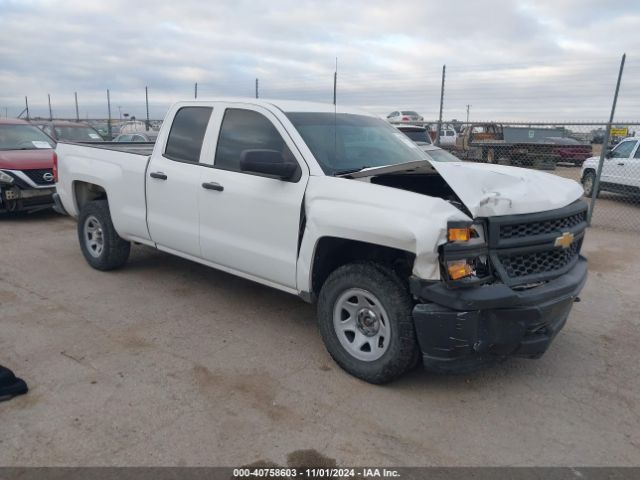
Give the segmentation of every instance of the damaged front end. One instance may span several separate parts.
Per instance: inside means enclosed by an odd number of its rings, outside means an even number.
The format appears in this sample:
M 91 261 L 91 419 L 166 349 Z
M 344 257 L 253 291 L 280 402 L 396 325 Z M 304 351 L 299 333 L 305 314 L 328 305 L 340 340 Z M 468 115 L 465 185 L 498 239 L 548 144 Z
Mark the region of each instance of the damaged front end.
M 437 370 L 460 371 L 510 356 L 536 358 L 542 355 L 565 323 L 573 304 L 585 283 L 587 275 L 587 261 L 580 253 L 586 222 L 586 204 L 579 200 L 564 208 L 532 214 L 490 217 L 473 224 L 449 224 L 448 242 L 440 248 L 440 263 L 443 282 L 428 282 L 415 278 L 411 280 L 412 294 L 421 301 L 413 310 L 415 327 L 426 367 Z

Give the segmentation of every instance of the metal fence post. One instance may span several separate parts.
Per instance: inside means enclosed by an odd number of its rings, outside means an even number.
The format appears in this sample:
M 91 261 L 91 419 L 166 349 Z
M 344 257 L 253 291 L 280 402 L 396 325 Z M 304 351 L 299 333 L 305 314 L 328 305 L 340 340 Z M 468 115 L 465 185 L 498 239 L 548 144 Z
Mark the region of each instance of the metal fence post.
M 145 91 L 146 111 L 146 123 L 145 128 L 146 126 L 146 131 L 148 131 L 150 127 L 149 112 L 148 92 L 148 88 L 149 87 L 145 86 Z
M 79 116 L 78 101 L 77 92 L 74 92 L 75 101 L 76 117 L 76 122 L 79 122 Z
M 591 225 L 591 222 L 600 184 L 600 179 L 609 143 L 611 129 L 616 107 L 617 100 L 626 57 L 626 52 L 622 57 L 619 70 L 612 106 L 609 121 L 606 130 L 595 179 L 592 192 L 590 206 L 588 214 L 588 225 Z
M 50 122 L 53 118 L 52 113 L 51 101 L 50 94 L 48 94 L 48 99 L 49 117 Z
M 255 80 L 255 98 L 258 99 L 259 97 L 259 80 L 257 77 Z
M 26 116 L 26 120 L 29 121 L 30 117 L 29 112 L 28 99 L 26 95 L 25 98 L 25 106 Z
M 198 84 L 196 81 L 194 88 L 194 98 L 197 99 L 198 93 Z
M 446 65 L 443 65 L 442 72 L 441 92 L 440 101 L 439 117 L 437 130 L 436 135 L 435 144 L 440 147 L 440 134 L 442 126 L 443 105 L 444 91 L 445 81 L 446 69 Z
M 108 118 L 107 127 L 108 135 L 110 142 L 113 138 L 112 132 L 111 115 L 110 94 L 110 92 L 108 88 L 107 91 L 107 98 L 108 114 Z

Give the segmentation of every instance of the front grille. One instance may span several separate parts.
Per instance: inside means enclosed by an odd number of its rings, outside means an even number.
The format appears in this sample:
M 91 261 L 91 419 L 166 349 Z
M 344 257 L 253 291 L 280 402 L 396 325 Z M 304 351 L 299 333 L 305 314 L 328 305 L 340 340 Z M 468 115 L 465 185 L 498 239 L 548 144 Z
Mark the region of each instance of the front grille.
M 513 224 L 501 225 L 499 231 L 501 239 L 523 238 L 533 236 L 566 231 L 571 229 L 586 221 L 586 211 L 578 213 L 561 218 L 556 218 L 547 220 Z
M 557 248 L 537 252 L 511 255 L 498 255 L 498 258 L 507 275 L 512 279 L 553 272 L 562 269 L 568 265 L 576 258 L 579 253 L 581 245 L 581 241 L 575 241 L 568 249 Z
M 586 203 L 580 200 L 568 206 L 560 209 L 532 214 L 492 217 L 488 219 L 489 235 L 489 252 L 496 273 L 505 284 L 512 286 L 548 281 L 568 271 L 578 260 L 586 227 L 587 209 Z M 569 233 L 573 235 L 573 241 L 567 249 L 556 245 L 556 240 Z
M 52 169 L 33 169 L 31 170 L 22 170 L 23 173 L 33 182 L 38 185 L 53 185 L 54 183 L 52 173 Z M 47 173 L 51 175 L 51 180 L 46 180 L 42 177 Z

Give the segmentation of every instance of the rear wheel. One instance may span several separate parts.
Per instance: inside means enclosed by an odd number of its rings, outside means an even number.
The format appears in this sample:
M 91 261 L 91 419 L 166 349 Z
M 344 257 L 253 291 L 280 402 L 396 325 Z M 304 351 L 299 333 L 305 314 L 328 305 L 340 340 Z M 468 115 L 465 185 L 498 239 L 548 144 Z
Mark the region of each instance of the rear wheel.
M 86 260 L 92 267 L 101 270 L 111 270 L 119 267 L 126 263 L 130 253 L 130 243 L 121 238 L 117 233 L 112 222 L 107 200 L 96 200 L 87 204 L 82 208 L 78 220 L 78 236 L 81 249 Z
M 388 382 L 400 376 L 414 364 L 418 349 L 411 315 L 413 304 L 406 288 L 393 271 L 377 264 L 369 263 L 355 263 L 340 267 L 331 274 L 321 289 L 318 304 L 318 316 L 319 328 L 326 347 L 333 359 L 347 372 L 368 382 L 378 384 Z

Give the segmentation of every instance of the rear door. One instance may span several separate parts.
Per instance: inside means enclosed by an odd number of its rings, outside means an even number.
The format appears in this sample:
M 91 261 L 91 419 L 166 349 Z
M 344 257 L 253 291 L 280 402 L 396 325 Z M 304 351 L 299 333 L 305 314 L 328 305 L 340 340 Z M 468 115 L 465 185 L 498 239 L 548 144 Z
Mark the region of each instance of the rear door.
M 285 289 L 292 290 L 296 289 L 296 265 L 303 198 L 309 174 L 307 165 L 283 126 L 273 114 L 263 107 L 244 104 L 227 104 L 226 108 L 217 110 L 215 124 L 221 123 L 212 164 L 213 168 L 203 169 L 200 180 L 203 185 L 199 190 L 200 218 L 200 239 L 203 258 L 219 266 Z M 287 159 L 298 163 L 299 171 L 294 179 L 286 181 L 258 174 L 241 171 L 239 165 L 241 152 L 253 149 L 267 149 L 280 151 Z
M 200 177 L 202 173 L 201 154 L 203 143 L 213 108 L 205 106 L 182 106 L 175 113 L 169 134 L 163 146 L 154 150 L 146 175 L 147 211 L 147 221 L 151 238 L 160 248 L 199 257 L 201 253 L 199 238 L 199 212 L 198 199 L 201 188 Z

